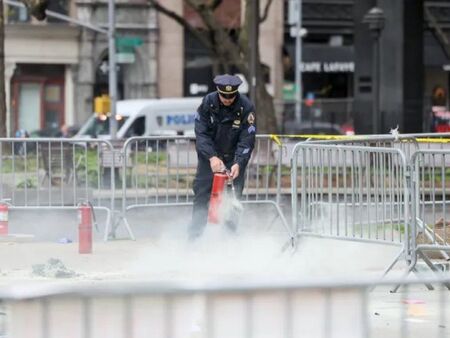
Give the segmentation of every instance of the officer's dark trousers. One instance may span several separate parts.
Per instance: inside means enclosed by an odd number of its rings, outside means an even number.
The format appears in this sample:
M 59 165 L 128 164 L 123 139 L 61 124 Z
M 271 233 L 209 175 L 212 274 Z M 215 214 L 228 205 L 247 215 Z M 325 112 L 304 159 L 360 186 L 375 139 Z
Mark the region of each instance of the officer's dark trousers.
M 207 222 L 209 203 L 213 179 L 213 174 L 211 170 L 209 160 L 199 159 L 196 176 L 193 184 L 194 196 L 193 211 L 191 224 L 189 226 L 188 234 L 190 239 L 194 239 L 200 236 L 203 232 Z M 240 169 L 239 176 L 233 181 L 236 197 L 240 199 L 244 185 L 245 173 L 245 167 Z M 237 227 L 236 223 L 232 221 L 226 223 L 226 225 L 231 231 L 235 231 Z M 229 170 L 233 163 L 224 163 Z

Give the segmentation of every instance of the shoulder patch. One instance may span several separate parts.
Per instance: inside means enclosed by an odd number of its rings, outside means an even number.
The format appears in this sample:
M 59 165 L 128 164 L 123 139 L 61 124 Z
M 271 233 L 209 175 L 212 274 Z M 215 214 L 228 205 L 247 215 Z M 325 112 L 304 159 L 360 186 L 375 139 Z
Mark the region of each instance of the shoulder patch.
M 251 125 L 253 125 L 255 121 L 255 117 L 253 113 L 254 112 L 250 112 L 247 118 L 247 122 Z

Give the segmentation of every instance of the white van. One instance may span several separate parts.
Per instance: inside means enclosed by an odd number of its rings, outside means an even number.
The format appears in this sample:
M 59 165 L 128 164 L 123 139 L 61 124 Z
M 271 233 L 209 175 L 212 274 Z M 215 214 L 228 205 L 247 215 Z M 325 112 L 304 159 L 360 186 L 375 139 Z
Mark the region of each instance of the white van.
M 117 135 L 117 139 L 125 139 L 134 136 L 159 136 L 188 135 L 190 136 L 194 134 L 194 123 L 196 111 L 202 100 L 201 96 L 191 98 L 175 98 L 153 99 L 138 99 L 117 101 L 116 118 L 118 122 Z M 108 139 L 110 136 L 109 123 L 109 116 L 93 114 L 80 129 L 74 137 L 81 138 L 101 138 Z

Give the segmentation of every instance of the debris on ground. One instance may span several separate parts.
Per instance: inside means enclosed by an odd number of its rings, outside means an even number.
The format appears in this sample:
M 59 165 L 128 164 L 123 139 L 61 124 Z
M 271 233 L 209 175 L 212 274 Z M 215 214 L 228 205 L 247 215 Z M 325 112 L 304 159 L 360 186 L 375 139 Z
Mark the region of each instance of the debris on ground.
M 62 261 L 56 258 L 50 258 L 46 264 L 36 264 L 32 265 L 32 274 L 35 276 L 47 277 L 52 278 L 72 278 L 80 275 L 76 273 L 76 272 L 67 268 L 62 262 Z
M 70 238 L 64 237 L 59 239 L 58 240 L 57 242 L 61 244 L 68 244 L 73 242 Z

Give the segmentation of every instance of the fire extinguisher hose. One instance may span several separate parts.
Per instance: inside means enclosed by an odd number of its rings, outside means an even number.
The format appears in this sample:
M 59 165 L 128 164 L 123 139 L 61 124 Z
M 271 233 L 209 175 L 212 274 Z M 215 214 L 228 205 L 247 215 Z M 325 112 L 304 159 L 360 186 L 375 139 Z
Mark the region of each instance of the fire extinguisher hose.
M 95 228 L 98 233 L 99 231 L 98 224 L 96 220 L 95 212 L 94 208 L 92 204 L 89 200 L 81 200 L 78 205 L 80 205 L 84 203 L 88 205 L 91 209 L 92 220 Z
M 94 208 L 91 202 L 89 201 L 87 201 L 88 204 L 91 209 L 92 218 L 94 225 L 95 228 L 97 232 L 99 232 L 98 223 L 97 224 Z

